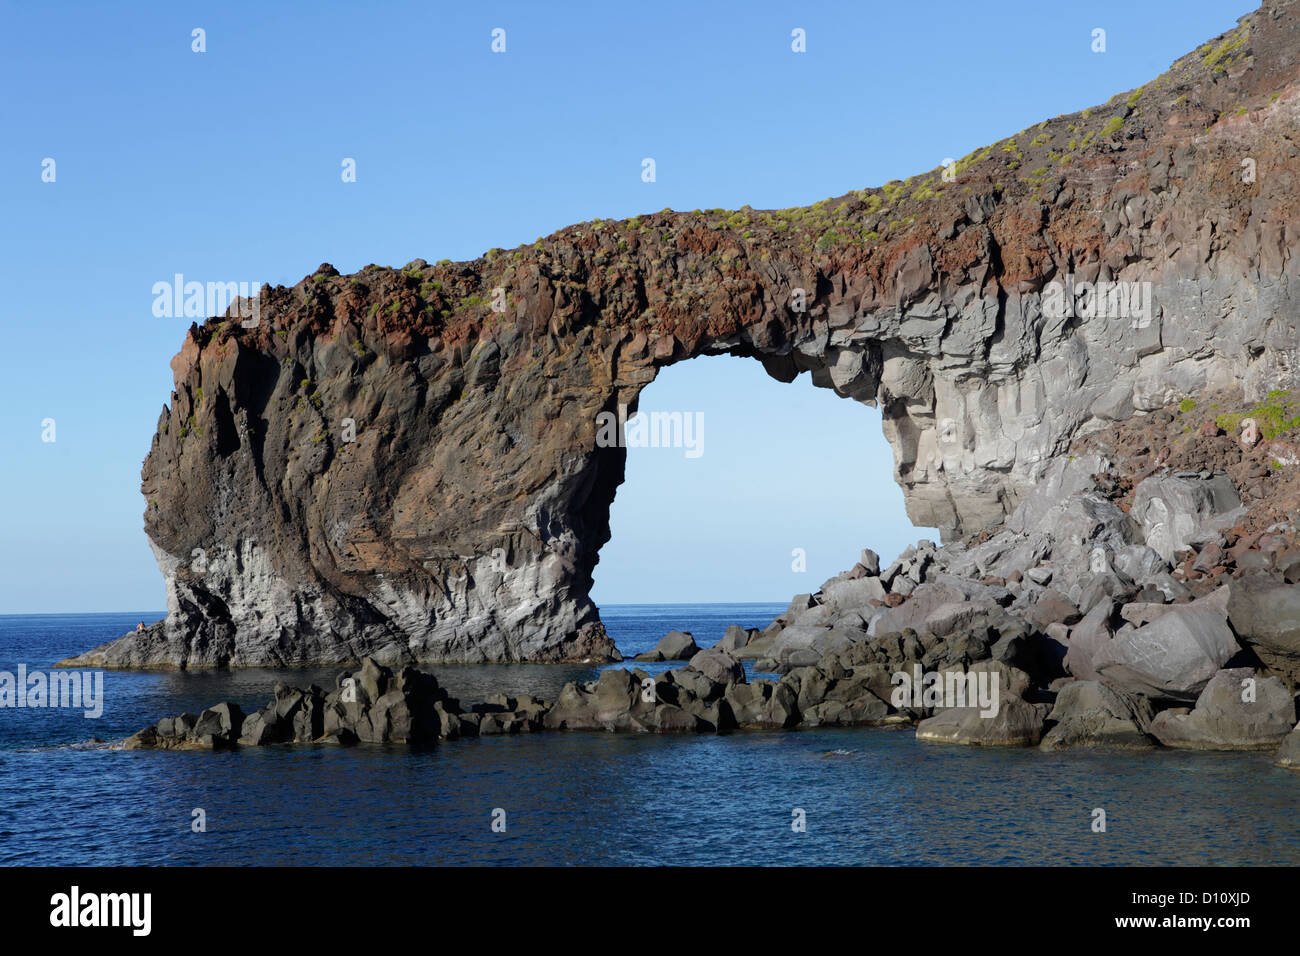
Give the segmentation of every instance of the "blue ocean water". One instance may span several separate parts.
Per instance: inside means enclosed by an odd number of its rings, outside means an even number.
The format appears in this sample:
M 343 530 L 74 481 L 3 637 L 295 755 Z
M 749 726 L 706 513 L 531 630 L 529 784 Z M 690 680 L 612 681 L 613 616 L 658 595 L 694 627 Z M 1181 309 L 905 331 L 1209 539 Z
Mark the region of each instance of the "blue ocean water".
M 0 709 L 0 863 L 12 865 L 199 864 L 1201 864 L 1300 864 L 1300 829 L 1295 821 L 1300 776 L 1270 765 L 1270 754 L 1039 752 L 1035 750 L 983 750 L 918 743 L 910 729 L 837 729 L 702 736 L 554 733 L 453 741 L 434 748 L 289 746 L 216 753 L 119 751 L 92 741 L 117 741 L 159 718 L 231 698 L 250 709 L 266 702 L 276 681 L 333 683 L 332 670 L 315 672 L 105 673 L 103 715 L 89 720 L 78 711 Z M 0 616 L 0 670 L 37 669 L 119 635 L 155 613 Z M 626 655 L 648 649 L 669 629 L 691 630 L 702 647 L 715 642 L 729 623 L 765 627 L 782 605 L 606 606 L 601 616 Z M 566 681 L 594 677 L 594 668 L 530 665 L 434 667 L 442 683 L 466 701 L 498 689 L 553 696 Z M 1106 810 L 1107 832 L 1092 832 L 1092 810 Z M 194 809 L 205 811 L 207 832 L 191 832 Z M 505 810 L 506 833 L 491 830 L 495 810 Z M 806 816 L 806 833 L 791 829 L 796 809 Z

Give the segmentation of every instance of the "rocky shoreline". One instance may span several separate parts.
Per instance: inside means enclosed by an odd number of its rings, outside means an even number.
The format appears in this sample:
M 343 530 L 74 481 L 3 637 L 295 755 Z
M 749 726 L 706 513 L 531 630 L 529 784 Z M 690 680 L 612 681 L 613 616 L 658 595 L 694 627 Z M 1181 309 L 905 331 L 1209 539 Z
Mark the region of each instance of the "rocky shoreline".
M 873 551 L 813 594 L 801 595 L 764 631 L 732 626 L 715 646 L 701 650 L 688 632 L 671 632 L 635 662 L 682 661 L 683 666 L 653 676 L 642 669 L 607 668 L 596 681 L 567 684 L 554 701 L 499 693 L 466 707 L 440 687 L 435 677 L 410 666 L 393 670 L 368 657 L 330 690 L 277 687 L 274 701 L 247 717 L 231 703 L 165 720 L 130 737 L 127 748 L 199 749 L 295 742 L 428 743 L 470 736 L 551 730 L 672 733 L 721 733 L 740 730 L 914 724 L 918 740 L 979 746 L 1106 747 L 1133 749 L 1277 750 L 1277 764 L 1300 770 L 1296 704 L 1300 667 L 1300 544 L 1293 521 L 1277 520 L 1265 532 L 1250 532 L 1248 520 L 1289 499 L 1266 487 L 1241 495 L 1225 471 L 1159 469 L 1136 483 L 1124 476 L 1125 454 L 1112 461 L 1096 452 L 1059 459 L 998 532 L 940 546 L 924 540 L 883 569 Z M 1208 448 L 1245 448 L 1246 455 L 1273 455 L 1248 440 L 1198 429 L 1193 440 Z M 945 687 L 975 688 L 980 681 L 996 684 L 993 704 L 944 697 Z M 744 660 L 773 678 L 745 679 Z
M 974 707 L 895 707 L 889 703 L 894 687 L 887 665 L 867 654 L 829 656 L 818 665 L 794 668 L 780 679 L 746 680 L 741 664 L 723 650 L 700 651 L 687 666 L 652 676 L 641 670 L 608 669 L 595 681 L 567 684 L 555 701 L 497 694 L 465 707 L 439 686 L 435 676 L 409 666 L 396 673 L 367 658 L 356 672 L 342 671 L 333 691 L 277 685 L 273 699 L 261 710 L 247 715 L 234 703 L 222 702 L 195 714 L 166 717 L 126 739 L 123 749 L 212 750 L 279 744 L 434 744 L 466 737 L 562 730 L 649 733 L 717 733 L 840 726 L 914 725 L 919 740 L 983 746 L 1038 746 L 1048 751 L 1087 746 L 1150 750 L 1161 746 L 1219 750 L 1277 750 L 1276 764 L 1300 771 L 1300 731 L 1294 730 L 1294 702 L 1275 681 L 1264 683 L 1261 708 L 1238 706 L 1238 680 L 1253 674 L 1250 668 L 1217 671 L 1189 715 L 1184 707 L 1153 714 L 1149 700 L 1096 681 L 1072 681 L 1055 692 L 1055 701 L 1038 700 L 1026 673 L 994 657 L 969 665 L 970 673 L 985 673 L 1000 683 L 1003 706 L 991 720 Z

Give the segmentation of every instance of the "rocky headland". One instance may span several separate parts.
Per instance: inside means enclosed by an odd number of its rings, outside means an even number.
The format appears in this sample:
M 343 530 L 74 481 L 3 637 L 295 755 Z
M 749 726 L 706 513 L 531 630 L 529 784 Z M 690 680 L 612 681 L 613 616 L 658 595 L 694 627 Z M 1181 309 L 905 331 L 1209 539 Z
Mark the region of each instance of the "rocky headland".
M 166 619 L 62 663 L 70 666 L 187 668 L 366 664 L 386 676 L 355 702 L 301 690 L 287 714 L 260 712 L 272 738 L 411 739 L 490 725 L 665 730 L 917 720 L 920 736 L 956 742 L 1276 747 L 1291 726 L 1300 660 L 1296 528 L 1300 361 L 1296 249 L 1300 219 L 1300 2 L 1271 0 L 1146 84 L 1087 110 L 1051 118 L 933 171 L 794 209 L 674 211 L 575 225 L 513 250 L 494 249 L 473 262 L 370 266 L 348 277 L 326 264 L 292 288 L 263 287 L 255 325 L 231 313 L 192 327 L 172 364 L 176 385 L 144 464 L 145 527 L 167 583 Z M 597 442 L 600 414 L 632 408 L 660 368 L 707 353 L 752 357 L 781 382 L 809 371 L 816 386 L 880 408 L 910 518 L 943 533 L 882 569 L 872 553 L 757 633 L 729 633 L 725 646 L 702 651 L 676 637 L 655 659 L 689 655 L 687 666 L 653 679 L 618 670 L 549 702 L 500 701 L 467 717 L 410 666 L 421 662 L 618 661 L 589 593 L 627 451 Z M 880 677 L 915 667 L 997 672 L 1004 698 L 998 719 L 972 721 L 957 708 L 895 708 Z M 231 713 L 157 728 L 154 741 L 239 740 L 249 719 Z M 296 722 L 304 701 L 338 720 L 332 731 Z M 781 677 L 749 682 L 731 666 L 747 657 Z
M 607 668 L 596 681 L 567 684 L 555 701 L 499 695 L 465 707 L 442 691 L 434 677 L 408 666 L 395 673 L 367 657 L 358 672 L 343 672 L 333 690 L 280 688 L 265 709 L 246 718 L 232 703 L 162 721 L 132 737 L 127 747 L 196 748 L 295 742 L 432 742 L 466 736 L 548 730 L 721 733 L 741 729 L 914 725 L 919 739 L 968 745 L 1276 750 L 1282 766 L 1300 767 L 1295 695 L 1300 684 L 1300 539 L 1296 531 L 1296 475 L 1276 465 L 1277 440 L 1251 441 L 1226 435 L 1216 421 L 1237 425 L 1238 414 L 1184 408 L 1152 415 L 1143 430 L 1123 435 L 1125 449 L 1085 450 L 1060 458 L 1000 528 L 941 546 L 924 540 L 885 568 L 870 550 L 851 569 L 801 596 L 764 631 L 733 626 L 715 646 L 701 650 L 690 633 L 672 632 L 636 661 L 684 663 L 654 676 L 640 669 Z M 899 694 L 899 675 L 935 675 L 935 687 L 983 673 L 998 684 L 995 707 Z M 1157 464 L 1145 475 L 1131 469 L 1152 459 L 1183 461 L 1185 470 Z M 1300 413 L 1300 399 L 1275 396 L 1278 407 Z M 1260 476 L 1238 490 L 1227 471 Z M 748 680 L 742 661 L 766 676 Z

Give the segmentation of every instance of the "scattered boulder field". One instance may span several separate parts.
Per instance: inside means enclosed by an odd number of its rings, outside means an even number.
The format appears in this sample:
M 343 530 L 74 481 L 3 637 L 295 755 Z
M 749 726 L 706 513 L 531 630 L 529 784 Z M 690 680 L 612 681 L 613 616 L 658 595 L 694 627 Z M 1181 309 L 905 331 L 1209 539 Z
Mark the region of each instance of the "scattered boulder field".
M 342 671 L 333 689 L 276 687 L 274 700 L 248 716 L 232 703 L 161 720 L 126 740 L 126 748 L 199 749 L 294 743 L 431 743 L 469 736 L 545 731 L 699 733 L 836 726 L 914 726 L 919 740 L 963 745 L 1067 748 L 1274 750 L 1278 765 L 1300 770 L 1296 699 L 1300 678 L 1300 547 L 1292 498 L 1275 490 L 1294 479 L 1290 463 L 1275 468 L 1276 453 L 1251 442 L 1240 460 L 1231 460 L 1242 441 L 1186 421 L 1184 411 L 1150 416 L 1145 442 L 1126 434 L 1086 438 L 1075 454 L 1058 457 L 1001 528 L 940 546 L 923 540 L 886 566 L 868 549 L 850 570 L 799 596 L 764 630 L 731 626 L 713 648 L 700 649 L 689 632 L 673 631 L 631 663 L 682 663 L 655 676 L 637 667 L 606 668 L 595 681 L 567 683 L 554 701 L 499 693 L 466 706 L 446 693 L 433 675 L 409 666 L 393 669 L 365 657 L 359 669 Z M 996 685 L 993 701 L 973 699 L 978 682 Z M 971 688 L 972 699 L 956 699 L 942 691 L 955 686 Z M 1263 484 L 1253 478 L 1252 455 L 1266 463 Z

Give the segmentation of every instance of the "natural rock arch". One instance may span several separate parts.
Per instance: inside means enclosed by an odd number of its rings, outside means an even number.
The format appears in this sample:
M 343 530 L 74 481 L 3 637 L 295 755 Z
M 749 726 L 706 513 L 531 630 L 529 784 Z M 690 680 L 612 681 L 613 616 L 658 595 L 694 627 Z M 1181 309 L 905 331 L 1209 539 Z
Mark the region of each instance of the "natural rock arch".
M 1295 297 L 1300 107 L 1293 50 L 1300 42 L 1293 5 L 1280 4 L 1243 19 L 1241 27 L 1177 62 L 1160 80 L 1093 110 L 1055 118 L 975 153 L 942 170 L 794 210 L 664 213 L 575 225 L 515 251 L 493 250 L 475 262 L 365 269 L 347 278 L 326 265 L 294 287 L 263 288 L 257 328 L 220 318 L 192 327 L 173 365 L 177 384 L 143 468 L 146 529 L 167 583 L 168 619 L 76 660 L 124 667 L 336 663 L 371 654 L 382 660 L 549 660 L 583 658 L 610 649 L 587 591 L 626 452 L 595 446 L 597 414 L 635 403 L 660 367 L 718 351 L 757 358 L 779 380 L 807 369 L 817 384 L 880 406 L 910 518 L 954 537 L 998 524 L 1074 436 L 1204 389 L 1240 383 L 1247 395 L 1298 383 Z M 1068 281 L 1151 283 L 1148 316 L 1054 315 L 1043 303 Z M 1244 155 L 1265 171 L 1248 183 L 1240 174 Z

